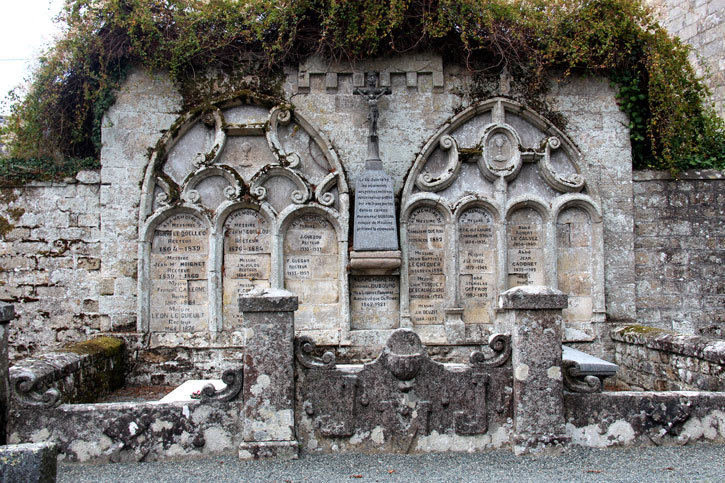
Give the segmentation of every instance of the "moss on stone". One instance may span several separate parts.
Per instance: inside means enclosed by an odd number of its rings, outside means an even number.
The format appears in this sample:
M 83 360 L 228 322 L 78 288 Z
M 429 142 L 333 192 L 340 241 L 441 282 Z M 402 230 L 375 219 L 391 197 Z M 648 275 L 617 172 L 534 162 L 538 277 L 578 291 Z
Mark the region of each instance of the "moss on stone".
M 11 231 L 16 227 L 5 218 L 1 216 L 0 217 L 0 236 L 4 237 Z
M 640 325 L 631 325 L 627 326 L 620 330 L 620 333 L 623 335 L 633 334 L 634 335 L 644 335 L 656 333 L 668 334 L 669 333 L 674 333 L 674 332 L 666 330 L 648 326 Z
M 102 336 L 66 347 L 63 351 L 84 355 L 97 354 L 101 353 L 108 357 L 110 357 L 120 353 L 123 349 L 124 343 L 122 340 L 115 338 L 106 336 Z

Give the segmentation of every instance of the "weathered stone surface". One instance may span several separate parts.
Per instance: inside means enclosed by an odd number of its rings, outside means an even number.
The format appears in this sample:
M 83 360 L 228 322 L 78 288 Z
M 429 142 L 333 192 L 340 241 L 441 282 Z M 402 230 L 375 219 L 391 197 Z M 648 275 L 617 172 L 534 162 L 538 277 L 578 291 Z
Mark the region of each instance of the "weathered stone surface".
M 573 444 L 597 448 L 638 445 L 685 444 L 703 441 L 725 443 L 725 412 L 725 392 L 633 392 L 609 392 L 593 394 L 564 394 L 564 403 L 567 435 Z
M 0 301 L 0 323 L 4 324 L 10 321 L 14 318 L 15 314 L 15 309 L 14 305 L 5 303 Z
M 223 454 L 235 451 L 241 441 L 242 421 L 239 417 L 240 403 L 203 403 L 195 401 L 163 404 L 153 403 L 119 403 L 62 405 L 56 408 L 44 410 L 11 410 L 9 437 L 10 443 L 52 441 L 58 445 L 59 460 L 75 462 L 126 462 L 147 461 L 194 456 Z
M 520 287 L 515 287 L 506 291 L 499 296 L 499 308 L 503 309 L 540 310 L 563 309 L 567 307 L 567 295 L 560 291 L 546 286 L 524 286 Z
M 644 326 L 627 326 L 612 331 L 611 336 L 615 343 L 615 360 L 622 368 L 618 378 L 627 384 L 648 390 L 688 390 L 725 391 L 725 341 L 709 337 L 688 335 Z
M 382 161 L 367 161 L 365 170 L 356 183 L 355 191 L 354 234 L 354 250 L 359 251 L 369 250 L 380 251 L 398 251 L 398 236 L 395 205 L 392 180 L 383 170 Z
M 526 286 L 509 289 L 500 296 L 500 307 L 507 310 L 505 328 L 511 333 L 513 377 L 513 416 L 514 422 L 513 449 L 516 454 L 542 451 L 567 443 L 568 439 L 564 433 L 564 425 L 562 399 L 563 386 L 561 345 L 563 332 L 563 322 L 561 311 L 566 305 L 566 296 L 557 290 L 546 287 Z
M 57 448 L 55 443 L 43 443 L 14 444 L 6 446 L 0 446 L 0 481 L 7 482 L 46 483 L 55 483 L 57 474 Z
M 244 424 L 243 437 L 244 444 L 239 448 L 239 457 L 243 459 L 270 457 L 281 452 L 285 454 L 298 451 L 295 435 L 293 340 L 294 336 L 294 312 L 298 307 L 298 297 L 283 290 L 263 289 L 240 297 L 240 310 L 244 318 L 247 336 L 243 370 L 244 380 L 242 392 Z
M 508 338 L 501 336 L 493 345 L 494 355 L 487 359 L 481 352 L 472 357 L 470 365 L 445 365 L 431 361 L 418 336 L 410 329 L 397 329 L 390 337 L 381 355 L 373 362 L 360 366 L 335 365 L 333 354 L 324 354 L 321 360 L 311 356 L 315 348 L 298 346 L 297 411 L 300 417 L 297 428 L 306 451 L 329 451 L 334 449 L 402 452 L 435 450 L 446 440 L 450 449 L 497 447 L 508 442 L 508 424 L 511 408 L 511 375 Z M 312 343 L 302 340 L 302 345 Z
M 51 352 L 35 358 L 24 359 L 14 364 L 9 371 L 9 376 L 11 391 L 11 406 L 18 408 L 50 408 L 62 403 L 75 403 L 94 402 L 99 398 L 123 386 L 125 377 L 124 364 L 124 341 L 109 337 L 101 337 L 68 347 L 65 352 Z

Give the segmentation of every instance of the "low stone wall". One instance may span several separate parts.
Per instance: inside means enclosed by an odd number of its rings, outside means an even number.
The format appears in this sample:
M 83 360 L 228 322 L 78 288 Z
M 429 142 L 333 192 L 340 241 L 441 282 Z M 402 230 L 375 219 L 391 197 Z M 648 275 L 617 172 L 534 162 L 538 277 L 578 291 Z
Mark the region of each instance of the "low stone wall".
M 617 328 L 610 333 L 615 343 L 615 362 L 621 367 L 617 377 L 625 383 L 647 390 L 686 390 L 725 391 L 725 341 L 701 336 L 691 336 L 645 326 L 634 326 Z
M 725 272 L 722 268 L 725 258 L 725 173 L 716 170 L 682 171 L 677 179 L 673 179 L 669 172 L 657 171 L 633 171 L 635 219 L 634 245 L 636 286 L 636 319 L 638 323 L 689 334 L 725 337 Z
M 684 444 L 697 441 L 725 443 L 725 392 L 606 392 L 591 394 L 564 393 L 564 407 L 567 433 L 573 444 L 589 447 L 603 447 L 660 444 Z
M 61 352 L 52 352 L 36 358 L 29 358 L 20 361 L 10 368 L 9 373 L 11 392 L 11 407 L 51 407 L 61 403 L 78 403 L 93 402 L 119 388 L 124 384 L 123 344 L 121 340 L 109 337 L 101 337 L 71 346 Z
M 214 455 L 236 451 L 241 439 L 243 418 L 239 418 L 241 404 L 237 402 L 230 403 L 216 402 L 207 404 L 195 401 L 162 404 L 154 403 L 123 403 L 62 405 L 58 407 L 34 410 L 11 410 L 8 437 L 10 443 L 52 441 L 58 445 L 59 460 L 94 463 L 148 461 L 187 456 Z

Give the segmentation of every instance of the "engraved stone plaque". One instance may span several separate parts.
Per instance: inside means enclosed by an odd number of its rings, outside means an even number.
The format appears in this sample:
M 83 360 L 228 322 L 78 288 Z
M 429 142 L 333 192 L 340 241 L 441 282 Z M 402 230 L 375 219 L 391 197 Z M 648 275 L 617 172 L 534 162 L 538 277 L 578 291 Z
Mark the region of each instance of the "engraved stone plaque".
M 299 308 L 295 315 L 295 330 L 334 329 L 337 325 L 339 294 L 338 269 L 339 265 L 337 239 L 334 227 L 322 215 L 312 214 L 305 214 L 294 220 L 286 231 L 284 241 L 284 280 L 285 288 L 299 297 Z
M 496 298 L 494 271 L 494 242 L 493 217 L 483 208 L 475 207 L 467 210 L 459 217 L 458 226 L 459 274 L 459 291 L 461 303 L 464 309 L 463 316 L 464 323 L 471 324 L 482 324 L 490 322 L 490 303 Z
M 193 214 L 177 214 L 170 217 L 159 225 L 154 232 L 150 257 L 150 331 L 155 332 L 197 332 L 207 330 L 208 326 L 208 236 L 209 232 L 206 223 Z
M 569 295 L 569 307 L 562 312 L 567 321 L 590 321 L 592 317 L 592 229 L 590 219 L 586 212 L 578 208 L 568 208 L 560 213 L 557 222 L 557 261 L 558 283 L 559 289 Z
M 270 288 L 271 254 L 271 234 L 269 224 L 265 217 L 255 210 L 248 208 L 243 208 L 230 214 L 226 220 L 224 226 L 223 294 L 223 330 L 231 330 L 238 329 L 242 324 L 242 316 L 239 311 L 238 302 L 240 296 L 256 288 Z
M 356 183 L 355 202 L 354 235 L 354 250 L 398 250 L 397 230 L 392 179 L 382 170 L 382 162 L 367 161 L 365 171 Z
M 418 324 L 442 324 L 444 320 L 445 281 L 444 260 L 445 222 L 443 217 L 436 209 L 429 207 L 421 207 L 414 210 L 410 215 L 407 228 L 408 244 L 408 277 L 410 314 L 412 322 Z
M 361 277 L 350 277 L 351 329 L 392 329 L 397 328 L 397 322 L 399 315 L 399 279 L 395 276 L 359 276 Z
M 544 285 L 543 233 L 542 217 L 534 210 L 530 208 L 522 208 L 512 214 L 507 225 L 507 237 L 508 259 L 507 265 L 508 275 L 508 287 L 528 285 Z

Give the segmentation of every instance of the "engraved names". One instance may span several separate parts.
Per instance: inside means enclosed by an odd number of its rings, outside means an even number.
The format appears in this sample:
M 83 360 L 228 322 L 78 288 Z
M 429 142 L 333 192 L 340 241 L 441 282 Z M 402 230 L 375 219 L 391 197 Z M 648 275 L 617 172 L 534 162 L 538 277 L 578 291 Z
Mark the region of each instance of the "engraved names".
M 382 162 L 379 169 L 371 169 L 371 165 L 376 168 L 378 164 L 367 162 L 365 171 L 356 183 L 355 202 L 354 235 L 354 250 L 398 250 L 397 230 L 392 180 L 382 169 Z
M 462 305 L 464 309 L 463 317 L 464 323 L 489 323 L 491 319 L 490 314 L 490 303 L 495 298 L 493 217 L 484 209 L 479 207 L 467 209 L 459 218 L 458 228 L 459 262 L 459 292 Z
M 247 207 L 233 212 L 227 218 L 224 225 L 223 294 L 223 330 L 232 330 L 241 327 L 242 321 L 238 300 L 240 296 L 256 288 L 270 288 L 271 254 L 271 234 L 269 224 L 265 217 L 255 210 Z
M 160 224 L 154 231 L 150 256 L 150 328 L 151 332 L 195 332 L 208 330 L 208 277 L 207 273 L 208 245 L 208 229 L 204 221 L 192 214 L 175 214 Z
M 399 280 L 397 276 L 351 276 L 350 280 L 351 326 L 353 330 L 386 329 L 392 329 L 397 327 L 397 321 L 399 314 Z
M 542 220 L 540 215 L 534 210 L 530 208 L 522 208 L 512 214 L 507 226 L 508 270 L 508 288 L 526 285 L 544 285 L 544 273 Z
M 338 253 L 337 238 L 334 227 L 324 216 L 315 214 L 303 214 L 293 221 L 286 231 L 284 241 L 284 284 L 286 289 L 298 295 L 300 307 L 295 314 L 295 326 L 297 330 L 310 329 L 315 330 L 336 328 L 339 304 L 338 271 Z
M 421 207 L 416 209 L 410 214 L 407 227 L 408 247 L 408 274 L 409 300 L 411 321 L 417 324 L 443 324 L 443 308 L 445 297 L 444 252 L 445 243 L 445 222 L 443 217 L 436 209 L 429 207 Z

